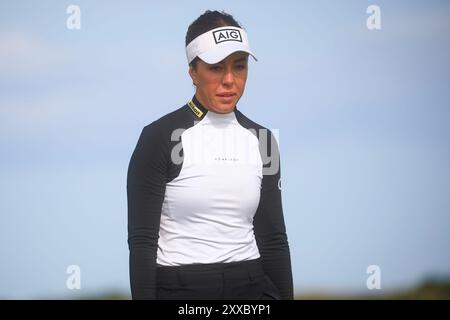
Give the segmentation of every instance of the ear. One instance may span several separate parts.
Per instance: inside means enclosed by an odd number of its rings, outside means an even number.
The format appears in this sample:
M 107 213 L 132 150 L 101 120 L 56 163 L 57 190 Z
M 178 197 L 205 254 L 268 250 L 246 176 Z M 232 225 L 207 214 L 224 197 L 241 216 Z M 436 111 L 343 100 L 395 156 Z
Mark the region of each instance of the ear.
M 189 66 L 189 74 L 192 80 L 194 85 L 197 84 L 197 74 L 195 69 L 190 65 Z

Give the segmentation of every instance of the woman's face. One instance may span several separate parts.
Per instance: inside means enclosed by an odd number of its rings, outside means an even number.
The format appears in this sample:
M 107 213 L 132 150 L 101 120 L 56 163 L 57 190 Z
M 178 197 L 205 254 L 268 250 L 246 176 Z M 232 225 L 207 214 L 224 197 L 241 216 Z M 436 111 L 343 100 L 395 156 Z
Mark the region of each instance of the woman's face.
M 225 113 L 232 112 L 243 93 L 248 73 L 248 53 L 239 51 L 230 55 L 220 62 L 215 64 L 208 64 L 199 59 L 195 69 L 190 66 L 189 73 L 196 87 L 196 96 L 200 103 L 210 110 L 217 113 Z

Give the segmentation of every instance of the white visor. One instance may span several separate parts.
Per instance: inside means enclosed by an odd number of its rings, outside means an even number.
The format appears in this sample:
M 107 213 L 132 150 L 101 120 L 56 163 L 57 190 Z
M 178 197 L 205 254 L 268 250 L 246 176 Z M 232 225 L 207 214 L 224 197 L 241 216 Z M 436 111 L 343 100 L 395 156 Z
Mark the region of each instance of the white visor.
M 226 58 L 229 55 L 237 51 L 243 51 L 249 53 L 257 62 L 257 59 L 250 49 L 246 31 L 240 28 L 230 26 L 226 26 L 213 29 L 197 37 L 188 44 L 186 48 L 186 52 L 188 63 L 189 64 L 197 57 L 209 64 L 214 64 L 219 62 Z

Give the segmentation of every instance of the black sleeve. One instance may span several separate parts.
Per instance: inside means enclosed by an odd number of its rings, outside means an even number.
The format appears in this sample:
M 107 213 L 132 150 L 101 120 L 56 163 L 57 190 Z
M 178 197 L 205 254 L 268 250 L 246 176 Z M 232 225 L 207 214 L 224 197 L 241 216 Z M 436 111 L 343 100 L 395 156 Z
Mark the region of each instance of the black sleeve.
M 151 124 L 143 129 L 131 158 L 128 169 L 127 182 L 128 217 L 128 243 L 130 252 L 129 261 L 132 299 L 155 299 L 156 261 L 157 249 L 161 211 L 165 190 L 166 181 L 167 151 L 160 130 Z
M 254 230 L 257 243 L 260 253 L 263 266 L 265 272 L 279 290 L 282 299 L 293 300 L 293 286 L 289 246 L 286 233 L 282 207 L 281 191 L 279 186 L 281 170 L 279 156 L 278 145 L 269 130 L 267 142 L 268 141 L 273 143 L 264 143 L 260 146 L 261 152 L 271 156 L 272 162 L 263 166 L 267 167 L 275 165 L 277 169 L 276 172 L 269 172 L 273 170 L 267 170 L 263 176 L 260 202 L 254 220 Z

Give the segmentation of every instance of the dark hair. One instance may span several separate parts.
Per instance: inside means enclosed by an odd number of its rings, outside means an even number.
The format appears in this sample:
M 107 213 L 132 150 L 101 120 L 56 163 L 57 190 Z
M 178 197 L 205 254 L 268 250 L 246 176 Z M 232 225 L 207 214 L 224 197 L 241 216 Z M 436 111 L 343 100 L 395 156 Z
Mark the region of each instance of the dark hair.
M 235 20 L 233 16 L 223 11 L 213 11 L 207 10 L 194 21 L 189 25 L 186 35 L 185 42 L 185 47 L 193 40 L 200 35 L 208 31 L 219 27 L 228 26 L 232 26 L 241 28 L 241 25 Z M 195 69 L 197 63 L 199 58 L 197 57 L 189 64 Z

